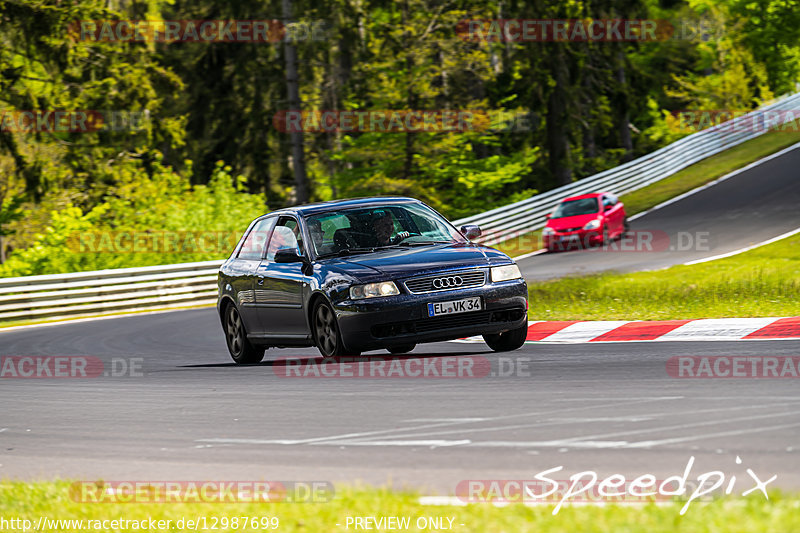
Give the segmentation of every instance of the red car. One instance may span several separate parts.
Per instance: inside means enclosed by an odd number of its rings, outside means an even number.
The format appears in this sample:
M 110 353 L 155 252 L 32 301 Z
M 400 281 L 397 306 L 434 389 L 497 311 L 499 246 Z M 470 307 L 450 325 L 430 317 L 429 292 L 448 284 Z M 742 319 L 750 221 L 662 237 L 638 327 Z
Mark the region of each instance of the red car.
M 612 193 L 603 192 L 585 194 L 567 198 L 560 203 L 553 213 L 546 216 L 548 220 L 542 234 L 544 245 L 549 251 L 562 250 L 576 246 L 587 246 L 605 244 L 622 235 L 628 231 L 628 223 L 623 203 Z

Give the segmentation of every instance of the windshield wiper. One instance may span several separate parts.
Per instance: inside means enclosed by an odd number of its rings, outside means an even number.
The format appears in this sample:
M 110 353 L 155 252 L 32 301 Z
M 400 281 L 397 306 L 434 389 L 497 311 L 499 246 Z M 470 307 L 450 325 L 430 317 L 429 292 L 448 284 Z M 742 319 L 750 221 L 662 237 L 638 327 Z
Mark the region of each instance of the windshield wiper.
M 316 256 L 321 259 L 329 257 L 342 256 L 353 254 L 366 253 L 371 253 L 375 250 L 372 248 L 344 248 L 337 252 L 331 252 L 324 254 Z
M 452 244 L 456 241 L 405 241 L 399 244 L 408 246 L 425 245 L 448 244 Z

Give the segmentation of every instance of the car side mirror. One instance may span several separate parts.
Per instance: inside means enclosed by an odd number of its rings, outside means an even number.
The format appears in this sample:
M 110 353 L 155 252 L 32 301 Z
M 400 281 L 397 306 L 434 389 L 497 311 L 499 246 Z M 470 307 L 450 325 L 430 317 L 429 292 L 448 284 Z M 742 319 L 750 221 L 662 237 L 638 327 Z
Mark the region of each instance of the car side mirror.
M 608 211 L 612 209 L 615 206 L 611 205 L 606 205 L 604 209 L 604 211 Z
M 460 228 L 461 233 L 468 239 L 471 239 L 479 237 L 482 235 L 482 231 L 478 225 L 465 225 Z
M 298 263 L 296 262 L 304 263 L 305 261 L 304 257 L 300 256 L 295 249 L 281 249 L 276 252 L 273 260 L 277 263 Z
M 544 215 L 546 220 L 549 220 L 552 216 L 552 214 L 550 213 L 548 213 Z

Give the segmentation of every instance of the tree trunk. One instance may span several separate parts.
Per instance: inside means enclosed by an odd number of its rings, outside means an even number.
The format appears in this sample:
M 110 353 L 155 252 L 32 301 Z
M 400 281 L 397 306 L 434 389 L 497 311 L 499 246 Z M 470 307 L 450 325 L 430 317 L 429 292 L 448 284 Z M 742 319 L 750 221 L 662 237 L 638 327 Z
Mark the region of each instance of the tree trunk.
M 300 204 L 308 202 L 308 184 L 304 156 L 303 131 L 294 131 L 290 133 L 291 143 L 292 163 L 295 181 L 295 201 Z M 287 40 L 285 46 L 286 80 L 289 110 L 296 111 L 301 111 L 301 102 L 299 93 L 296 48 L 293 43 Z M 291 0 L 282 0 L 283 24 L 288 25 L 292 19 L 292 11 Z
M 553 177 L 558 185 L 570 184 L 572 180 L 572 172 L 570 158 L 570 147 L 568 133 L 567 91 L 568 91 L 567 69 L 561 44 L 554 43 L 554 49 L 550 61 L 550 70 L 555 83 L 547 100 L 547 132 L 548 166 Z
M 631 158 L 633 150 L 632 138 L 629 125 L 630 121 L 629 108 L 625 71 L 625 60 L 624 53 L 620 50 L 617 57 L 618 66 L 616 74 L 619 96 L 618 102 L 619 108 L 619 120 L 618 124 L 621 147 L 625 149 L 625 154 L 622 161 L 626 161 Z

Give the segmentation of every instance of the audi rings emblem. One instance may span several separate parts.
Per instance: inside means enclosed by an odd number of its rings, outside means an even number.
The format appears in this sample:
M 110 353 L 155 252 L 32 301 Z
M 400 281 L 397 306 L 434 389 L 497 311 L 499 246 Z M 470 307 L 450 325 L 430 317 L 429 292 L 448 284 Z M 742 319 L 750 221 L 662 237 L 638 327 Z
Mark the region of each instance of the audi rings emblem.
M 434 279 L 432 283 L 434 288 L 439 289 L 459 287 L 464 283 L 463 279 L 459 276 L 453 276 L 449 277 L 438 278 Z

